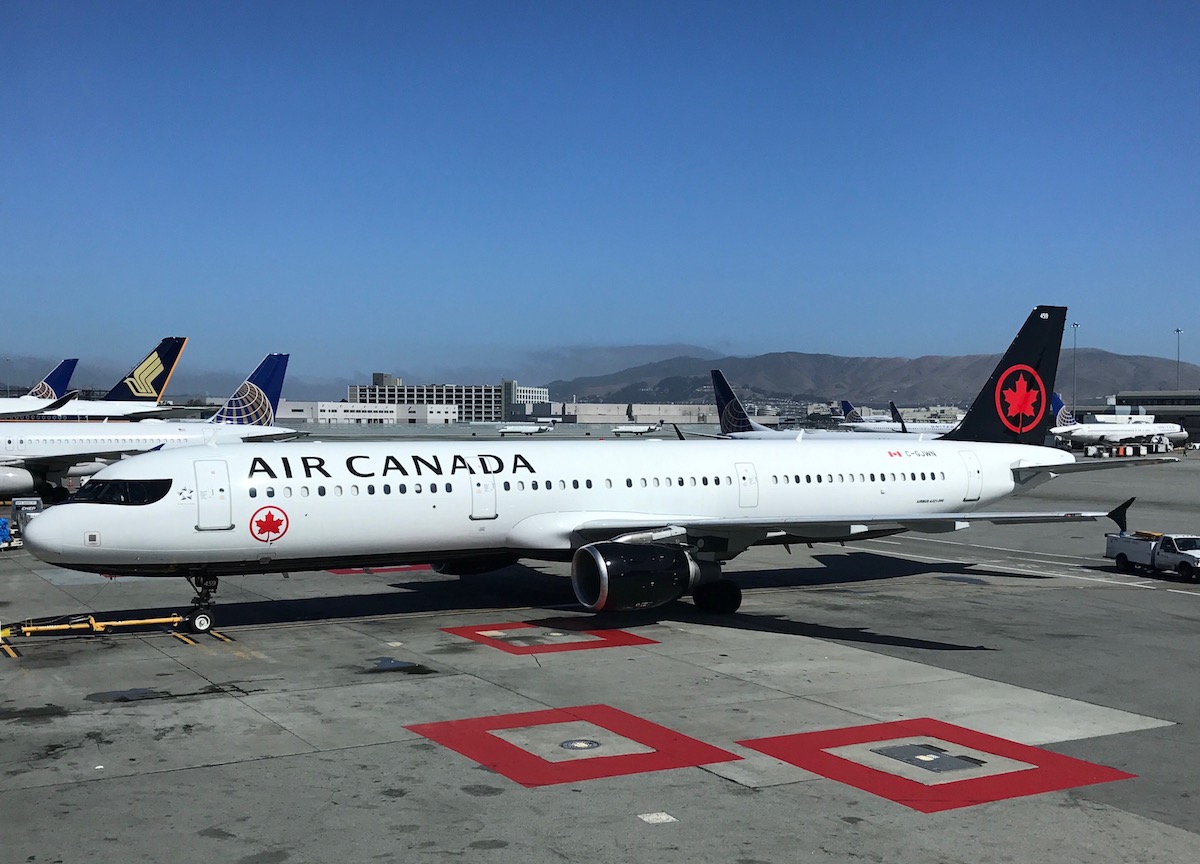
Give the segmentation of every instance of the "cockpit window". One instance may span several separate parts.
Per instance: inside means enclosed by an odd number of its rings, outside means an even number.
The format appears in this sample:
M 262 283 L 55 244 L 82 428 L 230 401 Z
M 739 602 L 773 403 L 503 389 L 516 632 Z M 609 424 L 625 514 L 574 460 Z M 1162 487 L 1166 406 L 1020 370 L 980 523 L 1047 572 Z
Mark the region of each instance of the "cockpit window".
M 172 481 L 168 479 L 161 480 L 91 480 L 68 500 L 72 503 L 90 503 L 135 506 L 150 504 L 161 500 L 171 488 Z

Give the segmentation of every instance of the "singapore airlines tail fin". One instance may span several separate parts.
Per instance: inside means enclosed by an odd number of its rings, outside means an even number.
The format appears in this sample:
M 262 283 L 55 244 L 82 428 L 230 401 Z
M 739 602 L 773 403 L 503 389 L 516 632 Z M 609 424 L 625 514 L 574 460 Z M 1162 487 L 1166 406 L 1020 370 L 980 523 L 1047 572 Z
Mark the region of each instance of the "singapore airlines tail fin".
M 274 423 L 290 354 L 269 354 L 208 422 L 218 424 L 272 426 Z
M 768 428 L 749 419 L 747 412 L 720 370 L 714 369 L 711 374 L 720 423 L 721 431 L 725 435 L 758 431 L 764 431 Z
M 187 337 L 167 337 L 162 340 L 156 348 L 134 367 L 130 371 L 103 399 L 109 401 L 125 401 L 155 404 L 160 401 L 164 393 L 187 341 Z
M 1053 417 L 1048 396 L 1053 392 L 1067 307 L 1039 306 L 1034 308 L 986 384 L 977 396 L 958 427 L 942 437 L 949 440 L 1043 445 Z
M 34 398 L 58 400 L 67 395 L 69 383 L 78 362 L 77 358 L 63 360 L 40 382 L 31 389 L 27 395 Z

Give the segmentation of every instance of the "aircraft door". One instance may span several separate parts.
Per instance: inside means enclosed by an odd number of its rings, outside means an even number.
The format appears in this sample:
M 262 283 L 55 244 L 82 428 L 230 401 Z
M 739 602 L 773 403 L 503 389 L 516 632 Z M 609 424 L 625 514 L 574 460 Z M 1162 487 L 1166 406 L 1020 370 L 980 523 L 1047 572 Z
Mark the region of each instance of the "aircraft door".
M 472 502 L 470 519 L 475 521 L 498 519 L 496 497 L 496 480 L 494 475 L 482 472 L 471 476 Z
M 197 498 L 197 530 L 229 530 L 233 529 L 229 475 L 226 460 L 207 459 L 194 461 Z
M 739 506 L 745 508 L 757 507 L 759 498 L 757 479 L 755 468 L 752 463 L 735 463 L 735 467 L 739 480 Z
M 963 502 L 979 501 L 982 487 L 982 478 L 981 465 L 977 454 L 973 451 L 959 451 L 966 469 L 967 479 L 966 493 L 963 498 Z

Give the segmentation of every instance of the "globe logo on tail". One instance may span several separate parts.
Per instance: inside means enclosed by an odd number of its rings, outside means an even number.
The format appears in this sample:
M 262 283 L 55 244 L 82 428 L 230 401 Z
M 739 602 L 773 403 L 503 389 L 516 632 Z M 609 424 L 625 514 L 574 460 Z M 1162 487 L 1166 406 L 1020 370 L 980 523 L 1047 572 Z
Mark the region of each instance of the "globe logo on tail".
M 28 396 L 40 399 L 49 399 L 53 400 L 58 398 L 49 385 L 42 381 L 37 384 L 34 388 L 30 390 Z
M 1033 368 L 1024 364 L 1016 364 L 1005 370 L 999 378 L 995 392 L 995 403 L 998 417 L 1006 428 L 1017 434 L 1025 433 L 1039 424 L 1046 411 L 1045 387 L 1041 378 Z
M 214 419 L 218 423 L 245 425 L 269 426 L 274 424 L 274 415 L 269 399 L 261 388 L 246 380 L 222 408 Z

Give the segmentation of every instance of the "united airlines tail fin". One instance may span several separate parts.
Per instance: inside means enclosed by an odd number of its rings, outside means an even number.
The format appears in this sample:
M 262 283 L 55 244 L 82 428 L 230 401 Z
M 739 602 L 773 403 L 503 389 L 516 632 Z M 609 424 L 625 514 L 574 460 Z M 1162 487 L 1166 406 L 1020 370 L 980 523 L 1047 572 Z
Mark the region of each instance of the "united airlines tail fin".
M 125 401 L 144 402 L 154 404 L 161 400 L 187 341 L 187 337 L 167 337 L 162 340 L 157 347 L 133 368 L 103 399 L 110 401 Z
M 888 402 L 892 421 L 899 424 L 899 430 L 903 433 L 908 433 L 908 429 L 903 417 L 894 402 L 893 400 Z
M 289 358 L 289 354 L 269 354 L 208 422 L 221 424 L 270 426 L 274 424 Z
M 77 358 L 63 360 L 40 382 L 31 389 L 27 395 L 35 398 L 57 400 L 67 395 L 69 383 L 78 362 Z
M 863 413 L 851 404 L 849 400 L 841 400 L 841 419 L 845 422 L 863 422 Z
M 721 430 L 725 435 L 755 431 L 763 431 L 766 427 L 752 421 L 720 370 L 714 369 L 711 374 Z
M 1053 425 L 1055 428 L 1062 427 L 1079 425 L 1073 413 L 1073 412 L 1067 409 L 1059 393 L 1053 392 L 1051 402 L 1051 408 L 1054 415 Z
M 984 387 L 977 396 L 959 426 L 942 437 L 951 440 L 1032 444 L 1042 445 L 1053 418 L 1048 397 L 1054 386 L 1067 307 L 1037 306 L 1031 313 Z

